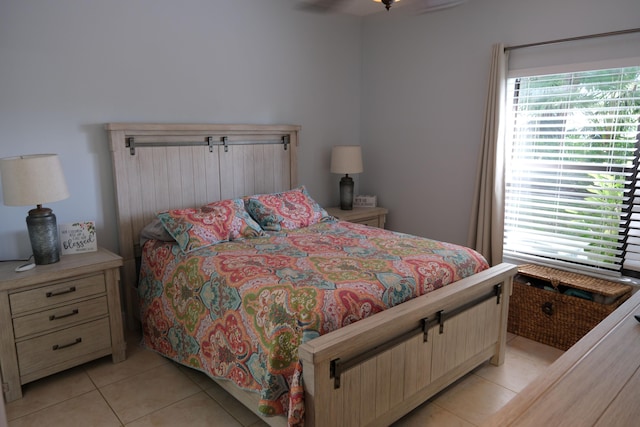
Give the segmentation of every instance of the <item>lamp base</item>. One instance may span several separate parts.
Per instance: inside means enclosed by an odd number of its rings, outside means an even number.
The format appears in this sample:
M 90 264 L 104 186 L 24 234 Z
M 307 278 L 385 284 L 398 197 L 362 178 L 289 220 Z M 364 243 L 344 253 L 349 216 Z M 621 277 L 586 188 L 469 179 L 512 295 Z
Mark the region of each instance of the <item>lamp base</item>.
M 347 175 L 340 180 L 340 210 L 353 210 L 354 182 L 352 178 Z
M 29 236 L 36 266 L 55 263 L 60 260 L 59 249 L 59 243 L 56 218 L 51 209 L 39 206 L 29 211 L 29 215 L 26 219 Z

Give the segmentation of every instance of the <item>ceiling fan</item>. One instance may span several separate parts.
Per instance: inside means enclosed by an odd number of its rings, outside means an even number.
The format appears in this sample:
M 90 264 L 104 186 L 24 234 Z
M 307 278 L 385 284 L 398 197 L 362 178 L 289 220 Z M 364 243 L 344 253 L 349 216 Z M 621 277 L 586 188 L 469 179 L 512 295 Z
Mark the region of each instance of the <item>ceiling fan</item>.
M 380 2 L 384 4 L 387 11 L 389 11 L 393 3 L 395 3 L 395 0 L 380 0 Z M 375 1 L 377 0 L 373 0 Z
M 466 0 L 402 0 L 403 3 L 410 3 L 414 5 L 417 13 L 425 13 L 452 7 L 466 2 Z M 322 12 L 333 12 L 338 11 L 348 3 L 356 0 L 306 0 L 306 8 L 312 10 Z M 400 2 L 401 0 L 357 0 L 360 1 L 372 1 L 380 3 L 389 11 L 393 5 Z

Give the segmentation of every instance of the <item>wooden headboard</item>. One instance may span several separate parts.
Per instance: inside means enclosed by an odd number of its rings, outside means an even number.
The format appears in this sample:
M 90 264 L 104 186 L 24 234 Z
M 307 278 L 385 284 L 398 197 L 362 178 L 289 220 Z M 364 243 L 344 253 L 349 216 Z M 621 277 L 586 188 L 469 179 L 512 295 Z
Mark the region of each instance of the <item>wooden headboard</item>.
M 104 125 L 109 135 L 115 190 L 120 254 L 124 260 L 122 279 L 128 325 L 133 326 L 138 313 L 135 288 L 137 280 L 136 259 L 139 254 L 139 234 L 143 227 L 151 221 L 160 210 L 200 206 L 215 201 L 255 194 L 288 190 L 297 186 L 297 151 L 300 126 L 288 125 L 188 124 L 111 123 Z

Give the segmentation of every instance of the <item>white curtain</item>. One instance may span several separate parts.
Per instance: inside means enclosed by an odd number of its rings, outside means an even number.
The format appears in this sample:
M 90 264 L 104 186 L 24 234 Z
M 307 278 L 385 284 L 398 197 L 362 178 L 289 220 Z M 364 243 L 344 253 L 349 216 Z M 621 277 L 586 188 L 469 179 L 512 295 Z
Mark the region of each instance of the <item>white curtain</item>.
M 504 124 L 506 89 L 507 61 L 508 54 L 504 50 L 504 44 L 497 44 L 493 46 L 491 67 L 485 111 L 481 154 L 479 158 L 472 211 L 467 245 L 481 253 L 492 266 L 502 262 L 504 222 L 505 165 Z

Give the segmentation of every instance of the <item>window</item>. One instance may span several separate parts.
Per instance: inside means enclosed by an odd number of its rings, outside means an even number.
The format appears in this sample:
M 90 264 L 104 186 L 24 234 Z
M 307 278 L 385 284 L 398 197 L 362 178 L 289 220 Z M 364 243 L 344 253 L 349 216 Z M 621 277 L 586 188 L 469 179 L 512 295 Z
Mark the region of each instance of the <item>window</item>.
M 507 152 L 504 252 L 505 258 L 541 263 L 603 273 L 636 275 L 631 270 L 640 271 L 640 182 L 636 190 L 638 162 L 640 103 L 640 67 L 620 68 L 514 78 L 508 80 Z

